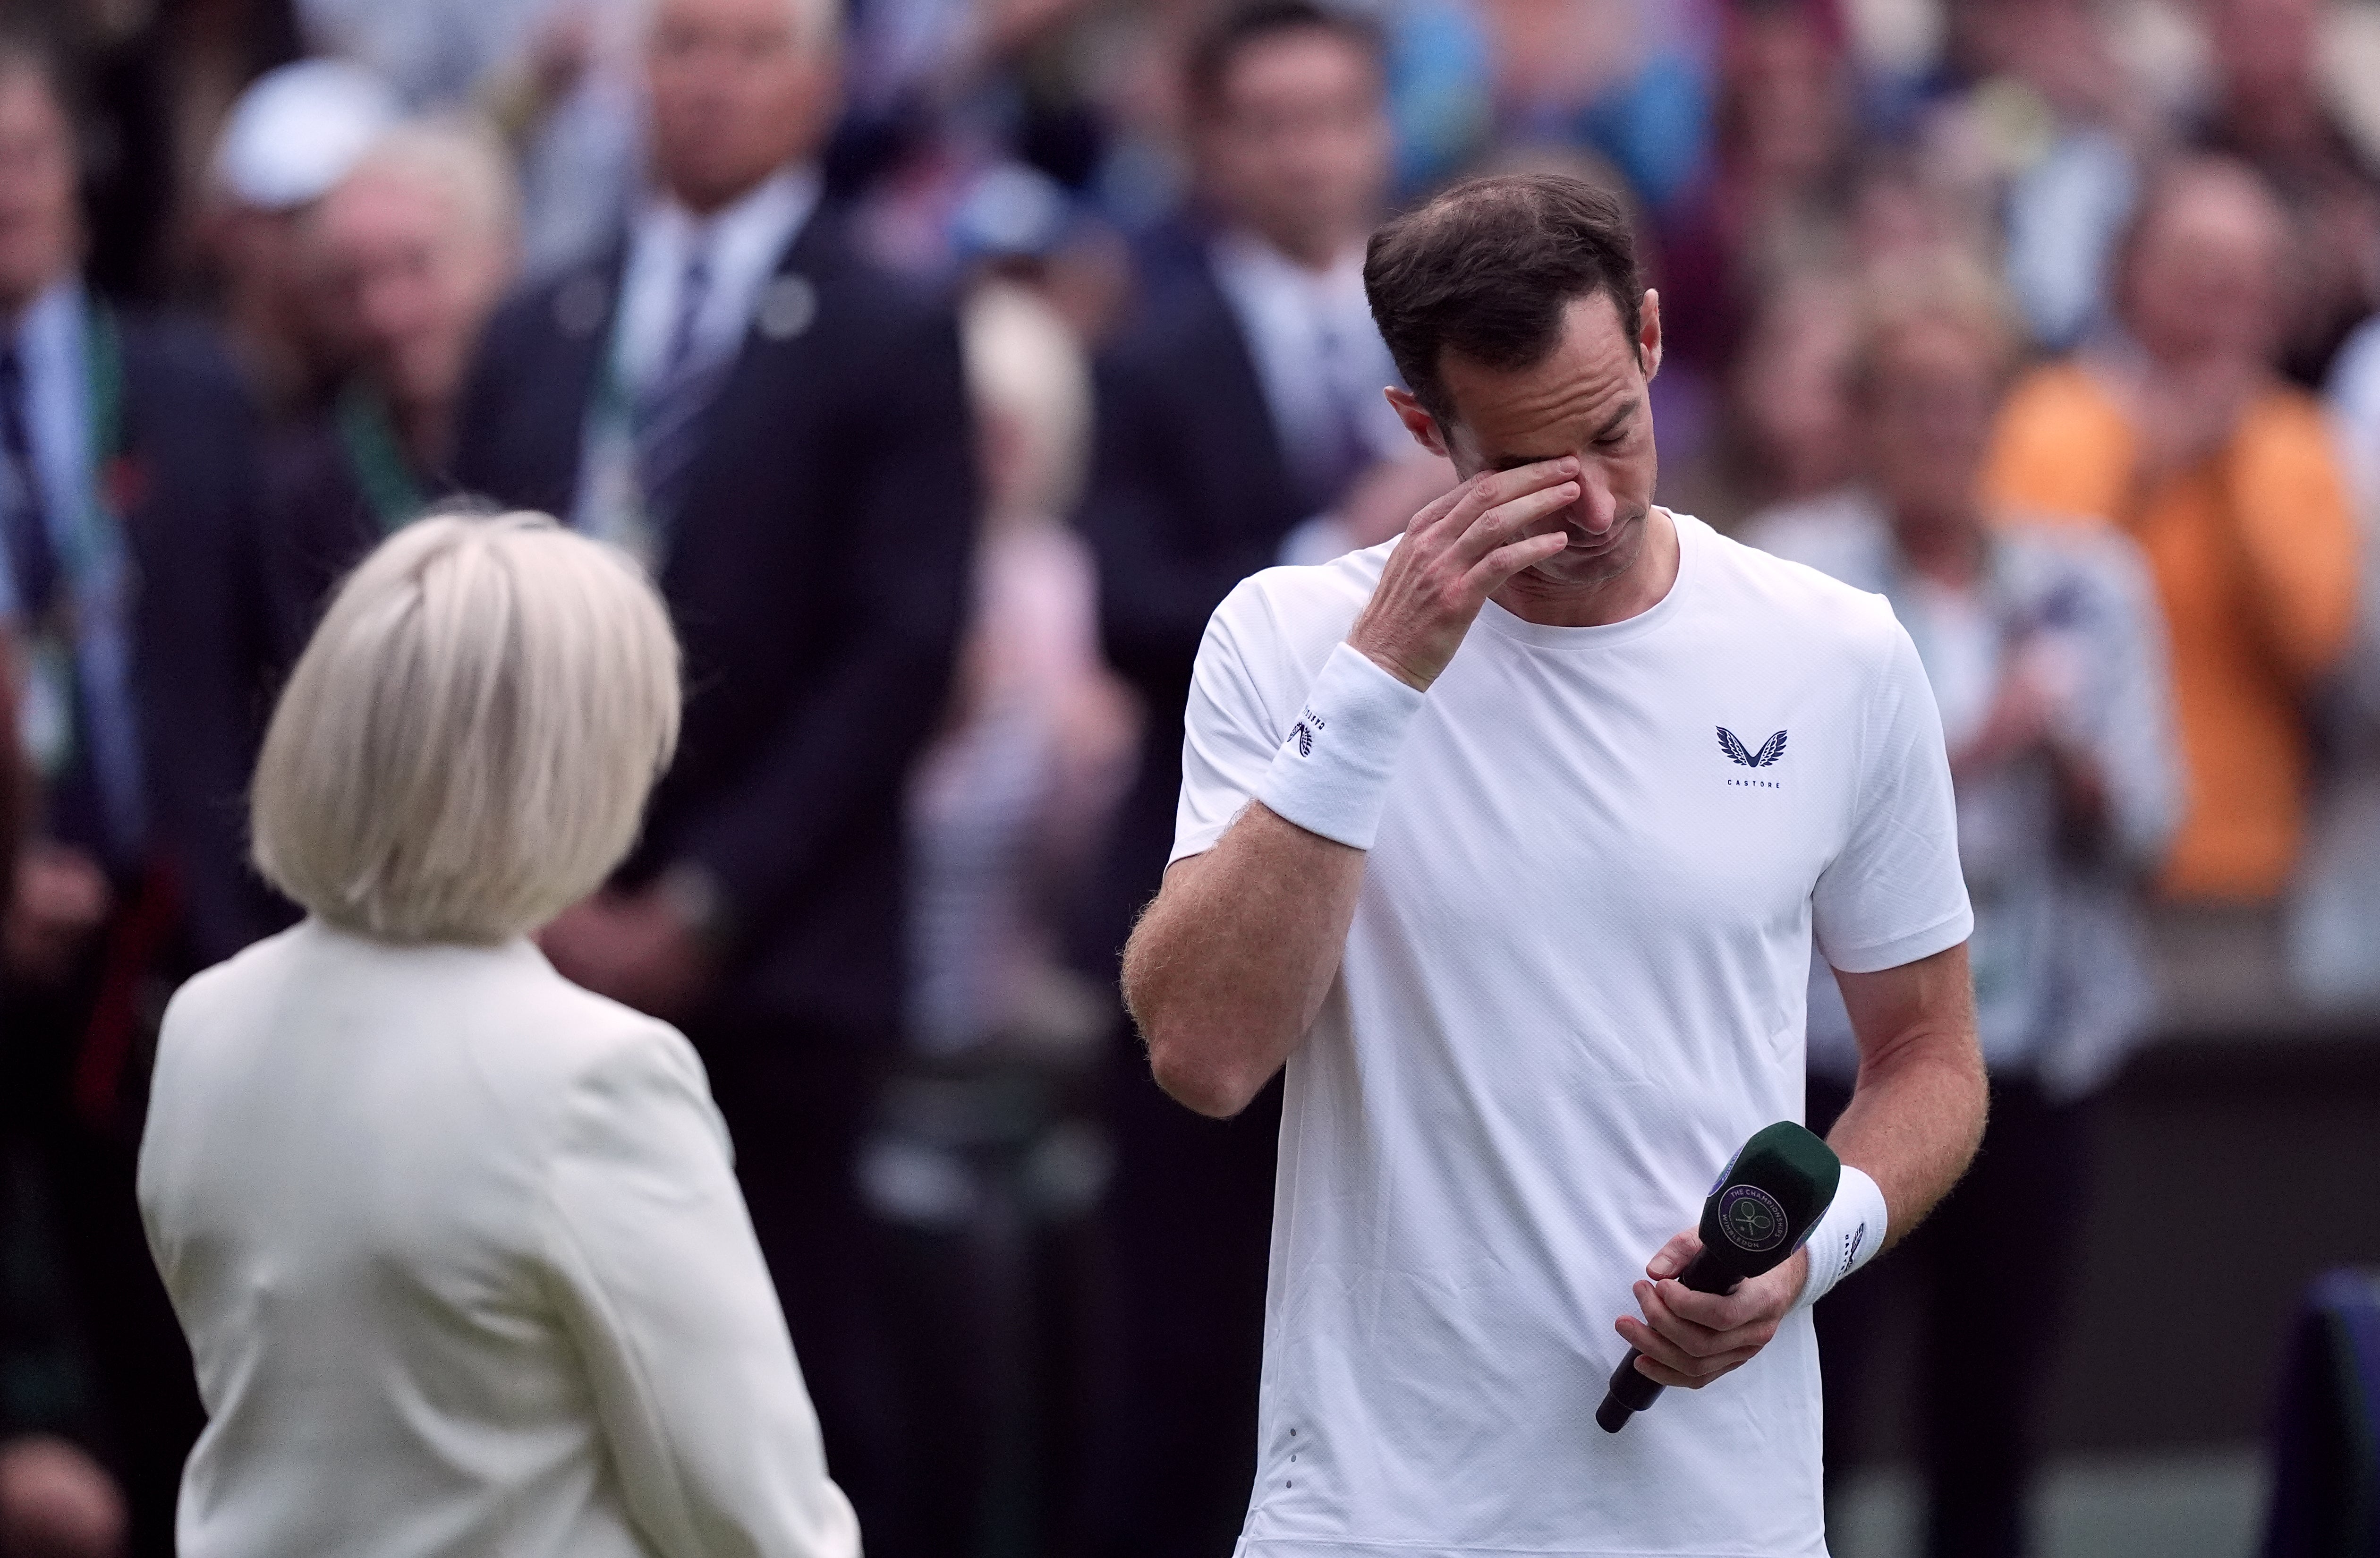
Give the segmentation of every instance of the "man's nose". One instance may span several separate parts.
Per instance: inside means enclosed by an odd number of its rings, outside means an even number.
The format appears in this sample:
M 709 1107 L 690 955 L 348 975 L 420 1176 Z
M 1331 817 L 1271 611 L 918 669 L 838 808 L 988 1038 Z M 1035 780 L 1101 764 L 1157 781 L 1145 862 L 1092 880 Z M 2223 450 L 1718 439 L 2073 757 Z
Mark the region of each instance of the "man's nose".
M 1589 462 L 1581 462 L 1584 468 L 1577 480 L 1581 489 L 1581 494 L 1571 506 L 1571 512 L 1588 534 L 1599 536 L 1609 529 L 1616 516 L 1616 505 L 1609 483 Z

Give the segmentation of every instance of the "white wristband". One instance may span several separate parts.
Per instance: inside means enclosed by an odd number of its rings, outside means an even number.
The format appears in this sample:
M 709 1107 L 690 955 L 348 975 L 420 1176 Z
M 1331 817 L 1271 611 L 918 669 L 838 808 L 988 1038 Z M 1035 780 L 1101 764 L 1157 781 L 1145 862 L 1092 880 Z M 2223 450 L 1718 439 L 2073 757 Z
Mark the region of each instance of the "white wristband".
M 1887 1205 L 1879 1187 L 1866 1173 L 1849 1164 L 1843 1164 L 1834 1199 L 1806 1239 L 1809 1260 L 1808 1274 L 1793 1308 L 1809 1308 L 1845 1277 L 1864 1265 L 1883 1246 L 1888 1225 Z
M 1305 830 L 1358 849 L 1370 849 L 1383 809 L 1393 763 L 1411 722 L 1425 702 L 1425 696 L 1343 641 L 1336 647 L 1308 691 L 1303 708 L 1254 796 L 1270 810 Z

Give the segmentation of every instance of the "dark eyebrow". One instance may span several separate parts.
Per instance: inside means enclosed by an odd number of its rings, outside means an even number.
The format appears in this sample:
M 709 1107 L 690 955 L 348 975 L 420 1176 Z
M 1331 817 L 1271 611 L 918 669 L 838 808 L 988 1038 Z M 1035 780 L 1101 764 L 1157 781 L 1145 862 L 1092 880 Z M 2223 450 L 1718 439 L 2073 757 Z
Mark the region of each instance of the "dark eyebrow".
M 1619 407 L 1595 434 L 1592 442 L 1599 442 L 1615 434 L 1640 408 L 1640 402 L 1633 397 Z M 1557 454 L 1536 455 L 1516 454 L 1498 457 L 1488 462 L 1488 469 L 1499 471 L 1510 470 L 1546 460 L 1564 457 Z
M 1614 435 L 1639 409 L 1639 402 L 1633 398 L 1618 408 L 1595 436 L 1597 442 Z

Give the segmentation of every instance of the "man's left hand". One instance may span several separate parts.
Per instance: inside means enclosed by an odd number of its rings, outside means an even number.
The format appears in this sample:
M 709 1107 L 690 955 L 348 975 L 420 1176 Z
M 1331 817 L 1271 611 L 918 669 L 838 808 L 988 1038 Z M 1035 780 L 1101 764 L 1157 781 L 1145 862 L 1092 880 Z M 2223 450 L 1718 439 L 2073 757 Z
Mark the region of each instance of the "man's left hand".
M 1638 1370 L 1659 1384 L 1696 1389 L 1741 1366 L 1757 1354 L 1771 1339 L 1801 1291 L 1808 1271 L 1806 1250 L 1800 1250 L 1765 1275 L 1745 1281 L 1730 1296 L 1696 1293 L 1676 1280 L 1702 1248 L 1696 1230 L 1689 1229 L 1671 1238 L 1646 1266 L 1647 1279 L 1633 1285 L 1644 1317 L 1623 1316 L 1615 1322 L 1620 1334 L 1640 1353 Z
M 670 896 L 655 887 L 632 894 L 603 891 L 567 910 L 539 935 L 540 944 L 560 972 L 584 987 L 663 1019 L 679 1019 L 698 1004 L 710 987 L 714 970 L 712 955 Z

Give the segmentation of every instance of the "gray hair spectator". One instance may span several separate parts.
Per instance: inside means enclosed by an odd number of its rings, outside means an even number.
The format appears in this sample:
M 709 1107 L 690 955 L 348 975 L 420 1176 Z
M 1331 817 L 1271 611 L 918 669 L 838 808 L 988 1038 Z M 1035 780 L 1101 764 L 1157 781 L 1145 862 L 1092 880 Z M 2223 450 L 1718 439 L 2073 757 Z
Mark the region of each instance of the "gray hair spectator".
M 2232 159 L 2192 156 L 2156 173 L 2119 254 L 2118 295 L 2122 328 L 2070 359 L 2034 369 L 2011 392 L 1996 433 L 1985 484 L 2005 505 L 2089 529 L 2112 528 L 2135 539 L 2147 559 L 2173 643 L 2173 676 L 2187 785 L 2180 826 L 2160 876 L 2155 933 L 2178 1013 L 2272 1009 L 2287 996 L 2278 903 L 2300 862 L 2315 751 L 2306 708 L 2337 672 L 2352 639 L 2357 606 L 2358 534 L 2337 442 L 2318 403 L 2276 373 L 2290 241 L 2287 214 L 2255 170 Z
M 232 107 L 210 161 L 209 197 L 200 217 L 202 241 L 222 274 L 224 323 L 263 405 L 275 416 L 298 415 L 312 408 L 338 383 L 353 348 L 345 322 L 315 288 L 306 262 L 302 227 L 307 211 L 339 184 L 375 140 L 399 119 L 399 103 L 388 87 L 360 67 L 338 60 L 305 60 L 271 71 L 248 87 Z
M 1834 1437 L 1858 1419 L 1883 1313 L 1897 1300 L 1920 1311 L 1924 1326 L 1924 1463 L 1932 1495 L 1932 1552 L 2019 1552 L 2062 1285 L 2082 1226 L 2091 1115 L 2086 1102 L 2144 1035 L 2155 1004 L 2135 940 L 2135 903 L 2179 817 L 2180 790 L 2162 626 L 2143 559 L 2120 535 L 2032 525 L 1986 503 L 1979 477 L 2016 348 L 2011 319 L 1990 279 L 1960 255 L 1907 255 L 1864 283 L 1850 366 L 1850 399 L 1863 440 L 1857 485 L 1755 517 L 1744 539 L 1888 599 L 1917 646 L 1940 710 L 1959 806 L 1960 857 L 1976 917 L 1972 943 L 1979 1033 L 1992 1084 L 1991 1147 L 1882 1274 L 1859 1277 L 1817 1313 Z M 1824 965 L 1813 962 L 1808 1026 L 1812 1123 L 1821 1126 L 1848 1102 L 1859 1059 L 1843 1000 Z
M 384 133 L 310 213 L 304 226 L 308 260 L 321 288 L 350 323 L 358 362 L 325 410 L 283 430 L 266 451 L 263 572 L 274 612 L 276 659 L 286 664 L 302 647 L 332 584 L 381 539 L 455 491 L 449 473 L 457 408 L 479 336 L 515 274 L 519 252 L 516 195 L 509 166 L 493 137 L 468 119 L 410 122 Z

